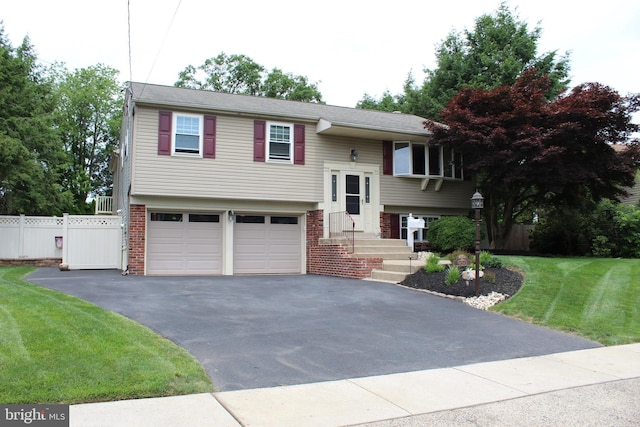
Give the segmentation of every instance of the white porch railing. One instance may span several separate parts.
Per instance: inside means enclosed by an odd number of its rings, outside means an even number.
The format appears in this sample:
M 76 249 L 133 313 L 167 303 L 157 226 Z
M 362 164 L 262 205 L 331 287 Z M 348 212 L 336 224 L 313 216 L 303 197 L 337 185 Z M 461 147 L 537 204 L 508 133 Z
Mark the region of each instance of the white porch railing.
M 96 196 L 95 203 L 95 215 L 106 214 L 113 214 L 113 196 Z
M 351 253 L 354 253 L 355 237 L 355 222 L 349 213 L 345 211 L 333 212 L 329 214 L 329 234 L 330 238 L 345 238 L 349 244 Z

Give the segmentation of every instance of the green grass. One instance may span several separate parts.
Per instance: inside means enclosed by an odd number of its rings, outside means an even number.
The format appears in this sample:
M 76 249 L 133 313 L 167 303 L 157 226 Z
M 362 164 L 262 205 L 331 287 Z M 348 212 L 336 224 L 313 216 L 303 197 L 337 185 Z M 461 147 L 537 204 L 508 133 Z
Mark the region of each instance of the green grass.
M 514 266 L 523 270 L 526 275 L 523 286 L 515 296 L 494 307 L 494 311 L 552 328 L 572 333 L 606 345 L 616 345 L 640 342 L 640 259 L 570 258 L 510 257 L 502 257 L 506 265 Z
M 175 395 L 213 391 L 212 384 L 202 367 L 188 352 L 144 327 L 120 315 L 107 311 L 74 297 L 42 288 L 21 280 L 32 268 L 0 268 L 0 403 L 74 403 Z

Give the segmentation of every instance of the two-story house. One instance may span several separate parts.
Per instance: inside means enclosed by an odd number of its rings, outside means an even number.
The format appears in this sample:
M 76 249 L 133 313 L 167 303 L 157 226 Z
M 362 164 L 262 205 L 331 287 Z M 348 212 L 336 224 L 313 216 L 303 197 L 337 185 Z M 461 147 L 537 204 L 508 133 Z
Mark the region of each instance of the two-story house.
M 127 87 L 121 143 L 112 162 L 114 173 L 114 207 L 124 218 L 123 264 L 131 274 L 163 275 L 204 274 L 308 273 L 359 276 L 337 270 L 321 259 L 328 252 L 316 250 L 324 238 L 329 238 L 329 222 L 345 216 L 358 237 L 405 239 L 408 214 L 430 221 L 444 215 L 466 215 L 469 211 L 469 200 L 474 191 L 473 184 L 464 178 L 461 157 L 443 147 L 429 144 L 430 134 L 423 126 L 424 119 L 418 116 L 146 84 L 132 83 Z M 426 240 L 426 230 L 418 230 L 416 241 Z M 349 258 L 348 250 L 340 250 L 342 258 Z

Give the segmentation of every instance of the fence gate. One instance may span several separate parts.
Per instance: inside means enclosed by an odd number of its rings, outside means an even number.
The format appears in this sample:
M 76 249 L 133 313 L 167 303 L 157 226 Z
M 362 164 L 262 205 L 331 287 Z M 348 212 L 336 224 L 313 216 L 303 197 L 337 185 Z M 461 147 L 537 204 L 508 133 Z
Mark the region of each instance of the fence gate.
M 121 268 L 121 259 L 122 229 L 120 216 L 104 216 L 92 215 L 82 216 L 78 215 L 70 216 L 65 215 L 63 234 L 63 263 L 68 264 L 70 269 L 100 269 Z

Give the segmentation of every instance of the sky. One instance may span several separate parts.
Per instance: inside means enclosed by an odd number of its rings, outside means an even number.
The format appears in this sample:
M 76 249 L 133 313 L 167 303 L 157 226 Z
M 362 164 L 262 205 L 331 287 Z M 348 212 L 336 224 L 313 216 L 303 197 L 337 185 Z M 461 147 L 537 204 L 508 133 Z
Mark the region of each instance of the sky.
M 121 83 L 129 80 L 172 86 L 178 78 L 178 73 L 189 65 L 197 66 L 221 53 L 246 55 L 269 70 L 276 67 L 287 73 L 306 76 L 312 84 L 316 82 L 326 104 L 353 107 L 366 93 L 379 99 L 386 89 L 393 94 L 399 94 L 410 71 L 418 83 L 424 80 L 424 68 L 435 68 L 435 48 L 450 32 L 473 28 L 475 19 L 498 9 L 500 0 L 400 0 L 379 2 L 355 0 L 290 1 L 147 0 L 3 0 L 0 9 L 0 20 L 4 21 L 5 34 L 16 48 L 27 34 L 42 63 L 63 62 L 70 71 L 100 63 L 119 70 Z M 571 86 L 587 82 L 598 82 L 612 87 L 623 95 L 640 92 L 640 56 L 640 2 L 636 0 L 610 0 L 603 2 L 556 0 L 511 0 L 506 3 L 532 30 L 538 23 L 543 31 L 538 42 L 539 53 L 557 51 L 559 55 L 570 52 Z

